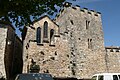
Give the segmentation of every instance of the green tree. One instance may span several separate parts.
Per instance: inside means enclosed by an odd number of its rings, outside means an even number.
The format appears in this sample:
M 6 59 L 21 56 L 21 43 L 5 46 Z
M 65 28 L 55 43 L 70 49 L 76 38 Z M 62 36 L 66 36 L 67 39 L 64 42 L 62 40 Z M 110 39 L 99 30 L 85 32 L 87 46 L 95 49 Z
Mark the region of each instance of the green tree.
M 57 11 L 57 10 L 55 6 L 55 5 L 61 7 L 62 5 L 65 1 L 66 0 L 0 0 L 0 20 L 10 22 L 10 23 L 14 23 L 15 25 L 15 27 L 19 27 L 27 24 L 31 24 L 32 22 L 33 21 L 37 19 L 42 15 L 40 14 L 46 13 L 50 15 L 53 15 L 55 11 L 56 13 Z

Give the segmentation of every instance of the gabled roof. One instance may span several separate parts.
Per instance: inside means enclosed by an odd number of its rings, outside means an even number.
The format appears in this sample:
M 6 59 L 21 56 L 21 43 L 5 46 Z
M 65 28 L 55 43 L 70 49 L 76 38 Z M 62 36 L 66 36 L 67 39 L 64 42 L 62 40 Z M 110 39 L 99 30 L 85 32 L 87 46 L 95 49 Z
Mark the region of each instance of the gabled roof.
M 32 25 L 37 22 L 41 20 L 46 17 L 50 19 L 49 20 L 55 24 L 55 25 L 59 27 L 59 25 L 58 25 L 52 20 L 51 19 L 48 15 L 43 15 L 45 16 L 42 16 L 38 19 L 33 21 L 32 24 Z M 26 35 L 27 30 L 27 26 L 26 28 L 27 24 L 23 29 L 22 36 L 22 40 L 24 40 Z M 33 30 L 35 28 L 29 25 L 29 28 L 30 26 Z
M 58 25 L 52 20 L 51 19 L 48 15 L 43 15 L 45 16 L 42 16 L 38 19 L 34 21 L 33 21 L 32 25 L 33 24 L 41 20 L 46 17 L 50 19 L 49 20 L 55 24 L 55 25 L 59 27 L 59 25 Z

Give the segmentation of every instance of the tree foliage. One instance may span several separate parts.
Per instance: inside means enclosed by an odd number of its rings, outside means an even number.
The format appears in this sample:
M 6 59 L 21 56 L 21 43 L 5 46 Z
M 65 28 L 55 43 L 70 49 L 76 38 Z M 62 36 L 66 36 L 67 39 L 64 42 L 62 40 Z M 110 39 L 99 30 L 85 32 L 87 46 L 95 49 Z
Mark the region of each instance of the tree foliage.
M 32 23 L 32 21 L 37 19 L 39 18 L 41 14 L 46 13 L 50 15 L 53 15 L 55 11 L 56 12 L 57 12 L 57 8 L 56 10 L 55 5 L 61 7 L 64 1 L 65 3 L 65 0 L 64 0 L 0 0 L 0 20 L 5 21 L 12 23 L 14 23 L 16 27 L 18 27 L 28 24 Z

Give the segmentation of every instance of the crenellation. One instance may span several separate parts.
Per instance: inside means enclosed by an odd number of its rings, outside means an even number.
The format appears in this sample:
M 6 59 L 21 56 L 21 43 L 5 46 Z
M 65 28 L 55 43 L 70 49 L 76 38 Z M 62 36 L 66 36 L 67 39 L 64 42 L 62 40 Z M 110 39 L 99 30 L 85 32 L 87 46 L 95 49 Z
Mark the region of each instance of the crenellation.
M 72 6 L 72 9 L 76 10 L 78 9 L 74 6 Z
M 98 12 L 93 11 L 95 10 L 88 10 L 88 8 L 84 8 L 79 10 L 82 12 L 87 14 L 85 15 L 91 15 L 97 17 L 102 17 L 99 15 L 102 15 Z
M 89 11 L 95 12 L 95 10 L 91 10 Z
M 81 7 L 78 5 L 76 5 L 76 7 Z
M 90 11 L 86 8 L 83 8 L 85 14 L 88 15 L 88 11 Z
M 120 52 L 120 48 L 118 47 L 105 47 L 106 51 L 109 52 Z
M 85 10 L 84 9 L 80 9 L 81 12 L 85 12 Z
M 80 11 L 80 6 L 75 6 L 76 10 Z
M 99 17 L 99 13 L 98 15 L 94 10 L 89 10 L 90 14 L 91 12 L 92 17 L 97 18 Z M 100 18 L 101 18 L 101 17 L 100 16 Z
M 89 12 L 88 10 L 88 14 L 91 14 L 90 10 Z
M 101 14 L 101 12 L 96 12 L 99 14 Z
M 93 15 L 98 16 L 98 14 L 96 13 Z
M 64 8 L 59 11 L 62 15 L 62 13 L 64 10 Z
M 95 17 L 96 12 L 89 10 L 88 13 L 91 14 L 92 17 Z
M 61 15 L 59 14 L 57 14 L 56 17 L 57 18 Z
M 64 9 L 60 10 L 60 14 L 57 14 L 57 18 L 56 16 L 55 21 L 56 19 L 67 11 L 67 8 L 71 9 L 69 8 L 71 8 L 75 10 L 80 10 L 80 12 L 85 12 L 87 14 L 85 15 L 90 14 L 91 14 L 96 17 L 100 17 L 98 16 L 102 17 L 99 15 L 102 13 L 98 12 L 97 12 L 93 10 L 88 10 L 88 8 L 84 8 L 80 9 L 80 6 L 69 6 L 71 7 L 62 8 Z
M 89 9 L 84 7 L 83 9 L 87 10 Z

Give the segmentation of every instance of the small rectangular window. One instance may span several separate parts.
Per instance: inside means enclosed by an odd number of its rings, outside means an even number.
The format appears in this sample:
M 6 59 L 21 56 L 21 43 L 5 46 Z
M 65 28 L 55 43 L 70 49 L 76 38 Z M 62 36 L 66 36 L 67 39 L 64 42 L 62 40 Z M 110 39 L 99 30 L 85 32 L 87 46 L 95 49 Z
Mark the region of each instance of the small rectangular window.
M 41 43 L 41 28 L 39 27 L 38 26 L 36 34 L 36 38 L 37 44 L 40 43 Z
M 90 23 L 90 21 L 86 20 L 86 29 L 89 29 Z

